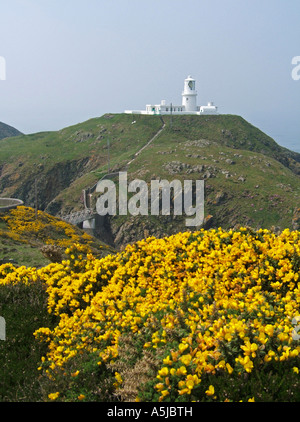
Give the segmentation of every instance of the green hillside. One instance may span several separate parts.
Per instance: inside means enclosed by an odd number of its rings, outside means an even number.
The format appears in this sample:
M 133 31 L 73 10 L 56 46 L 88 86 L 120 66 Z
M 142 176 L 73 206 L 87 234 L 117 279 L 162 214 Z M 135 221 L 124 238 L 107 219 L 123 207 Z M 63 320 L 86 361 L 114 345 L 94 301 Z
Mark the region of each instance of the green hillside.
M 109 171 L 127 170 L 129 179 L 140 178 L 148 182 L 155 178 L 178 179 L 205 179 L 205 225 L 210 226 L 233 227 L 242 223 L 256 227 L 299 228 L 299 196 L 300 154 L 288 150 L 280 146 L 271 138 L 239 116 L 229 115 L 207 116 L 149 116 L 118 114 L 108 114 L 55 132 L 45 132 L 5 139 L 0 142 L 0 195 L 18 197 L 28 206 L 34 206 L 35 196 L 34 186 L 36 180 L 39 208 L 57 216 L 76 210 L 83 209 L 82 190 L 92 186 Z M 183 219 L 167 217 L 116 217 L 107 220 L 108 230 L 118 246 L 143 238 L 147 233 L 161 236 L 171 234 L 185 228 Z M 139 155 L 134 156 L 163 128 L 159 134 Z
M 22 133 L 13 127 L 2 122 L 0 122 L 0 140 L 4 138 L 6 138 L 21 135 Z
M 1 155 L 0 160 L 1 173 L 0 180 L 0 191 L 2 196 L 16 196 L 23 198 L 27 205 L 34 205 L 34 180 L 37 179 L 39 195 L 39 207 L 43 210 L 58 211 L 61 207 L 65 209 L 81 208 L 80 200 L 81 190 L 98 180 L 99 176 L 107 172 L 108 166 L 108 139 L 110 144 L 110 167 L 114 168 L 124 165 L 134 154 L 141 147 L 158 131 L 162 124 L 159 118 L 143 120 L 142 124 L 132 125 L 132 117 L 124 115 L 106 115 L 100 118 L 91 119 L 86 122 L 55 132 L 44 132 L 2 140 L 0 144 Z M 51 204 L 62 191 L 64 204 L 57 206 Z
M 101 257 L 115 251 L 109 246 L 80 229 L 42 211 L 35 212 L 32 208 L 22 206 L 7 213 L 0 213 L 0 264 L 11 263 L 15 265 L 22 266 L 42 267 L 52 262 L 59 262 L 66 257 L 65 250 L 75 244 L 81 244 L 96 256 Z

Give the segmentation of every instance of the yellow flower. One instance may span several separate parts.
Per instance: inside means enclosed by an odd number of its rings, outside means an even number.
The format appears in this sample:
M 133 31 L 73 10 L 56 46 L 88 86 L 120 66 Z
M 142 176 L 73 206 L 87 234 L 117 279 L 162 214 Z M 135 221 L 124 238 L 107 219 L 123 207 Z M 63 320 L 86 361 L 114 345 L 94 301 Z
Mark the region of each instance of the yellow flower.
M 207 396 L 211 396 L 215 394 L 215 390 L 213 385 L 210 385 L 208 389 L 208 390 L 205 391 L 205 393 Z
M 231 374 L 233 371 L 233 369 L 229 363 L 226 363 L 226 367 L 229 374 Z
M 71 374 L 72 378 L 73 377 L 79 376 L 78 375 L 80 371 L 78 369 L 76 372 L 72 373 Z
M 163 383 L 159 383 L 155 385 L 155 387 L 158 391 L 162 391 L 164 388 L 164 384 Z
M 176 369 L 175 368 L 171 368 L 170 371 L 170 373 L 173 377 L 176 373 Z
M 164 368 L 161 368 L 158 372 L 157 378 L 159 378 L 167 376 L 169 373 L 169 369 L 166 367 L 162 367 Z
M 118 387 L 122 384 L 123 380 L 120 374 L 121 373 L 115 372 L 115 375 L 116 383 L 114 383 L 115 388 L 116 387 Z
M 280 341 L 285 342 L 283 341 L 288 340 L 289 337 L 287 333 L 284 332 L 280 332 L 277 336 Z
M 166 365 L 172 365 L 173 363 L 173 362 L 170 358 L 170 356 L 167 356 L 167 358 L 163 359 L 163 363 Z
M 180 352 L 183 352 L 184 351 L 189 347 L 188 344 L 186 344 L 180 343 L 179 348 Z
M 54 393 L 52 393 L 48 395 L 48 398 L 52 400 L 56 400 L 58 397 L 60 393 L 58 392 Z
M 270 337 L 273 336 L 274 328 L 275 327 L 269 324 L 267 324 L 264 329 L 266 334 L 268 334 Z
M 177 369 L 176 374 L 179 375 L 184 375 L 188 372 L 187 371 L 185 366 L 181 366 L 181 367 Z
M 178 390 L 179 395 L 190 394 L 191 390 L 188 388 L 183 388 L 185 389 Z
M 180 359 L 185 366 L 188 366 L 190 363 L 192 359 L 192 356 L 189 354 L 185 355 L 184 355 L 180 357 Z
M 79 400 L 83 400 L 85 397 L 85 395 L 84 394 L 80 394 L 78 397 Z
M 245 356 L 244 358 L 238 357 L 240 358 L 236 358 L 236 361 L 241 363 L 246 371 L 246 372 L 250 373 L 252 371 L 253 367 L 254 366 L 252 361 L 250 360 L 249 356 Z
M 161 402 L 168 394 L 169 396 L 169 391 L 167 390 L 162 390 L 161 392 L 161 396 L 159 398 L 159 402 Z
M 267 362 L 268 362 L 272 360 L 275 355 L 276 355 L 274 351 L 270 350 L 266 356 L 265 354 L 264 361 Z
M 255 351 L 258 349 L 258 345 L 255 343 L 250 343 L 250 341 L 246 341 L 245 345 L 240 346 L 244 351 L 245 356 L 250 356 L 255 357 L 256 355 Z
M 190 390 L 192 390 L 194 386 L 198 385 L 201 381 L 196 374 L 194 375 L 188 374 L 185 383 L 186 387 Z M 180 386 L 179 383 L 178 386 Z

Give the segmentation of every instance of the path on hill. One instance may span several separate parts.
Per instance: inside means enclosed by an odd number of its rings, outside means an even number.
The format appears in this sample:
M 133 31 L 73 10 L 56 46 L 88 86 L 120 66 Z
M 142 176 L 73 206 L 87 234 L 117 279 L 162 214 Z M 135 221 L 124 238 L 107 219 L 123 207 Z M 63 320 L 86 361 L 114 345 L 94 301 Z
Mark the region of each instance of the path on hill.
M 141 152 L 146 148 L 158 137 L 165 127 L 165 122 L 163 122 L 163 125 L 159 131 L 150 139 L 146 145 L 145 145 L 136 153 L 135 154 L 134 158 L 129 161 L 126 165 L 126 168 L 130 165 Z
M 76 211 L 70 214 L 61 216 L 61 219 L 72 224 L 78 224 L 84 221 L 90 217 L 91 218 L 95 213 L 90 207 L 90 202 L 91 198 L 90 196 L 96 189 L 98 183 L 102 180 L 111 177 L 109 176 L 114 176 L 120 172 L 118 170 L 117 172 L 113 172 L 105 174 L 93 187 L 84 190 L 83 194 L 84 196 L 84 210 L 76 212 Z M 136 152 L 134 156 L 130 161 L 126 163 L 125 168 L 126 170 L 130 164 L 137 158 L 139 154 L 153 142 L 162 132 L 166 125 L 162 118 L 161 118 L 163 125 L 159 130 L 140 150 Z

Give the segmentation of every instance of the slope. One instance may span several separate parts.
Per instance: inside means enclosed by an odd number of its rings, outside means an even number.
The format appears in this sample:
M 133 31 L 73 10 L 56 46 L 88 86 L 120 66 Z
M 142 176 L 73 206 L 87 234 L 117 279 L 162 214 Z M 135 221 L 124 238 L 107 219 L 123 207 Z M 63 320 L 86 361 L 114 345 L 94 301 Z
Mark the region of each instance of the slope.
M 22 135 L 22 133 L 13 127 L 2 122 L 0 122 L 0 140 L 5 138 L 12 137 L 20 135 Z
M 33 206 L 35 198 L 34 183 L 36 179 L 39 208 L 57 216 L 83 208 L 82 190 L 91 187 L 107 172 L 127 169 L 129 181 L 139 177 L 148 182 L 155 178 L 205 180 L 205 225 L 231 227 L 241 224 L 269 228 L 273 226 L 299 228 L 300 212 L 299 193 L 300 155 L 280 146 L 271 138 L 239 116 L 228 115 L 208 116 L 136 116 L 121 114 L 108 114 L 55 132 L 45 132 L 2 140 L 0 144 L 0 191 L 2 196 L 13 196 L 22 199 L 26 205 Z M 184 219 L 169 217 L 122 217 L 116 216 L 108 219 L 107 223 L 117 246 L 140 239 L 148 234 L 163 236 L 185 229 Z M 146 148 L 142 149 L 153 137 L 153 141 Z
M 4 263 L 12 263 L 20 266 L 24 265 L 29 266 L 38 267 L 46 265 L 50 262 L 60 262 L 63 258 L 66 259 L 65 249 L 66 250 L 76 244 L 80 244 L 86 251 L 88 250 L 96 256 L 101 257 L 114 252 L 112 248 L 80 229 L 42 211 L 35 212 L 33 208 L 21 206 L 6 213 L 0 213 L 0 265 Z

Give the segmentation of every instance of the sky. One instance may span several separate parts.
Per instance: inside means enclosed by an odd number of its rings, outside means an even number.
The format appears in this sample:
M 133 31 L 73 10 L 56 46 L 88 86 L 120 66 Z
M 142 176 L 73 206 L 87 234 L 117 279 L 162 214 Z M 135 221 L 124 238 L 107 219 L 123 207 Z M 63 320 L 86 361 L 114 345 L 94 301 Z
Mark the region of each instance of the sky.
M 145 104 L 158 104 L 162 99 L 180 105 L 184 79 L 189 75 L 195 78 L 199 106 L 213 100 L 221 114 L 238 114 L 287 148 L 300 152 L 300 80 L 291 76 L 300 74 L 292 60 L 300 55 L 300 0 L 61 0 L 0 0 L 0 82 L 0 121 L 15 127 L 23 133 L 57 130 L 108 113 L 121 113 L 126 109 L 145 109 Z

